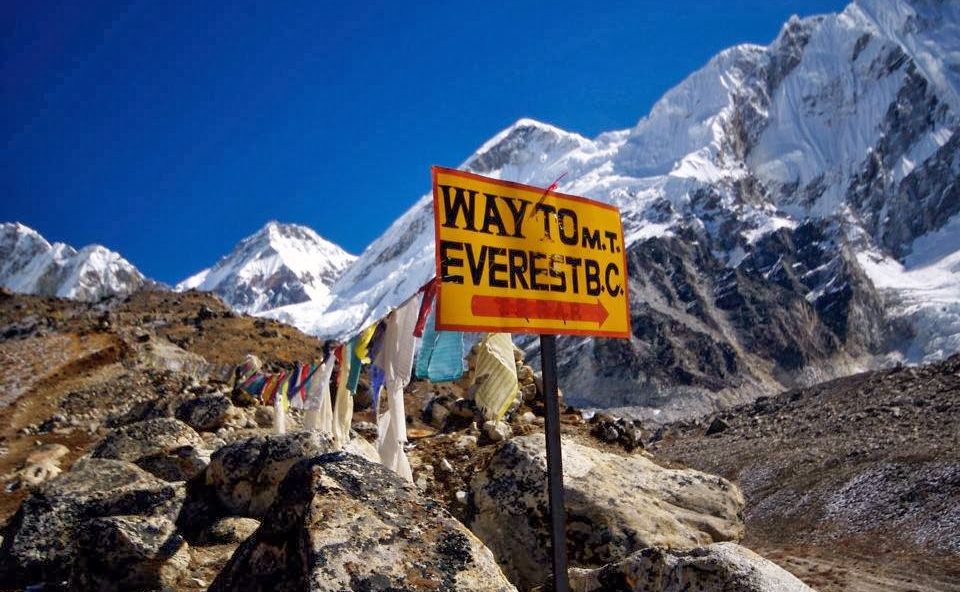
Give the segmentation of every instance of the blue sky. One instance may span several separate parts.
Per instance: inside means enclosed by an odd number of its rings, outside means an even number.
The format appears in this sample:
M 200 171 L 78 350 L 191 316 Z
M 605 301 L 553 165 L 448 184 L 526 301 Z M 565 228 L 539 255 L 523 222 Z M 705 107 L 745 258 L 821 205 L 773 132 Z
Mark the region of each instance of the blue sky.
M 37 2 L 4 2 L 0 24 L 0 221 L 21 221 L 53 239 L 81 246 L 96 241 L 120 252 L 149 276 L 171 284 L 210 264 L 270 219 L 305 224 L 357 254 L 429 188 L 429 165 L 457 166 L 489 137 L 521 117 L 532 117 L 587 136 L 635 125 L 657 98 L 722 49 L 740 42 L 769 43 L 789 16 L 841 11 L 845 2 L 760 0 L 553 2 L 231 2 Z

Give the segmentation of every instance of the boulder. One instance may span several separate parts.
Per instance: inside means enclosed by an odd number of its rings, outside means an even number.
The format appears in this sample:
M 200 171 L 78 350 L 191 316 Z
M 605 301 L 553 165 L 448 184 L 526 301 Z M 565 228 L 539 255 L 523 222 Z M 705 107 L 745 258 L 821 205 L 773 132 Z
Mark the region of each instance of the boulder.
M 201 472 L 208 462 L 208 455 L 203 448 L 203 440 L 198 433 L 182 421 L 172 418 L 156 418 L 126 425 L 112 431 L 102 440 L 93 453 L 92 457 L 131 461 L 164 480 L 174 481 L 189 480 Z
M 319 455 L 333 450 L 333 441 L 328 435 L 315 432 L 296 432 L 280 435 L 256 436 L 237 441 L 221 448 L 212 455 L 210 464 L 206 472 L 206 482 L 214 491 L 218 500 L 226 511 L 233 515 L 260 518 L 273 501 L 277 488 L 291 466 L 302 459 Z
M 772 562 L 735 543 L 722 542 L 686 551 L 680 551 L 657 548 L 646 549 L 632 555 L 621 561 L 594 570 L 572 569 L 570 573 L 570 588 L 572 592 L 685 592 L 691 590 L 709 590 L 715 592 L 812 592 L 812 588 Z
M 0 581 L 14 585 L 48 582 L 62 582 L 68 578 L 76 555 L 76 540 L 89 521 L 101 517 L 125 515 L 157 516 L 172 520 L 178 515 L 185 496 L 184 486 L 163 481 L 129 462 L 97 458 L 78 461 L 71 470 L 40 486 L 25 499 L 17 513 L 3 529 L 0 550 Z
M 197 431 L 215 431 L 223 426 L 236 412 L 230 398 L 221 393 L 211 393 L 185 400 L 177 408 L 175 412 L 176 417 Z
M 142 590 L 175 589 L 178 580 L 186 576 L 190 558 L 188 545 L 176 531 L 175 524 L 166 518 L 155 516 L 111 516 L 88 521 L 80 531 L 76 545 L 77 549 L 69 589 L 78 590 L 97 590 L 103 592 Z
M 724 479 L 694 470 L 665 469 L 642 455 L 616 455 L 582 445 L 564 437 L 562 448 L 567 524 L 567 544 L 571 564 L 595 568 L 619 560 L 640 549 L 661 545 L 677 548 L 690 548 L 725 540 L 739 540 L 745 534 L 741 513 L 745 501 L 738 488 Z M 485 470 L 475 475 L 471 482 L 471 530 L 491 548 L 512 581 L 522 588 L 540 584 L 547 577 L 550 564 L 549 512 L 543 435 L 515 437 L 503 445 L 493 457 Z
M 276 500 L 257 531 L 240 546 L 209 588 L 210 592 L 286 590 L 321 591 L 359 590 L 378 591 L 398 590 L 493 591 L 514 591 L 487 548 L 436 502 L 419 495 L 414 487 L 381 465 L 341 452 L 304 460 L 294 466 L 282 484 Z

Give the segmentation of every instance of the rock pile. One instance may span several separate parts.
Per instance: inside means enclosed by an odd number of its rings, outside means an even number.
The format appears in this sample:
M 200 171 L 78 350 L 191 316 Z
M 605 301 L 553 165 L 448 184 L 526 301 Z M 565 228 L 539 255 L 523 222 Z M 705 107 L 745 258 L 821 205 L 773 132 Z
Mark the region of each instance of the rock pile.
M 492 421 L 486 419 L 478 407 L 474 398 L 475 390 L 470 385 L 469 372 L 451 388 L 438 388 L 434 395 L 425 402 L 422 415 L 425 422 L 440 431 L 452 431 L 464 429 L 472 425 L 477 426 L 487 442 L 494 443 L 512 438 L 513 432 L 509 424 L 515 417 L 521 406 L 525 405 L 541 416 L 544 412 L 543 403 L 542 384 L 532 367 L 526 364 L 521 350 L 514 348 L 514 358 L 518 375 L 519 389 L 518 396 L 509 407 L 502 420 Z M 467 369 L 474 369 L 478 346 L 473 346 L 467 358 Z

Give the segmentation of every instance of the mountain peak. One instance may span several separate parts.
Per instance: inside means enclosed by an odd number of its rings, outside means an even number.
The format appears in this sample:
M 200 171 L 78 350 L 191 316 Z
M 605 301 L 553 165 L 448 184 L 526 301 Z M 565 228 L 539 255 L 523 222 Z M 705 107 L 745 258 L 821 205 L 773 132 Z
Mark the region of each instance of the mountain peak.
M 19 222 L 0 224 L 0 285 L 15 292 L 90 300 L 98 300 L 106 296 L 131 293 L 145 284 L 145 278 L 131 263 L 115 252 L 96 244 L 86 246 L 79 250 L 63 243 L 50 243 L 37 231 Z
M 217 293 L 231 306 L 243 312 L 254 313 L 307 301 L 325 301 L 329 296 L 329 287 L 356 258 L 337 245 L 325 239 L 307 226 L 271 220 L 255 233 L 241 240 L 230 253 L 218 261 L 213 267 L 205 269 L 177 284 L 177 290 L 197 289 Z

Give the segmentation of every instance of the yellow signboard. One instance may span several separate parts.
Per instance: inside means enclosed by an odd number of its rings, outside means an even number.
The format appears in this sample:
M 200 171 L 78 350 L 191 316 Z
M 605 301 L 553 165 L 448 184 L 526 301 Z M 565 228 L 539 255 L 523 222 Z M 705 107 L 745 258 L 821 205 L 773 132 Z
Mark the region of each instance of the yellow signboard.
M 628 338 L 630 334 L 624 238 L 619 210 L 611 205 L 446 168 L 433 167 L 433 179 L 437 276 L 440 280 L 437 310 L 437 329 L 444 330 L 586 335 Z

